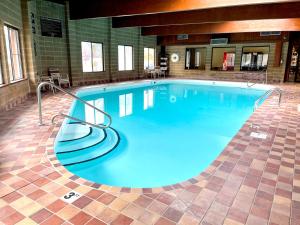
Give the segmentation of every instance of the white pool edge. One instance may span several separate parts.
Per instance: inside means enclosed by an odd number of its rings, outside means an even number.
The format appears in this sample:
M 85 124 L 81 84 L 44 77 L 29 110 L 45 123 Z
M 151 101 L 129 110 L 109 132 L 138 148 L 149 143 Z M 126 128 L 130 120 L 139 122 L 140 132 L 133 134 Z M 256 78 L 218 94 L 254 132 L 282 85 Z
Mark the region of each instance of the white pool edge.
M 91 93 L 91 91 L 96 91 L 96 89 L 99 93 L 99 89 L 104 92 L 112 91 L 121 90 L 125 89 L 129 87 L 143 87 L 150 86 L 156 84 L 178 83 L 185 84 L 194 84 L 212 86 L 227 87 L 244 88 L 256 90 L 268 90 L 274 88 L 274 86 L 273 85 L 263 84 L 258 84 L 250 83 L 249 85 L 253 85 L 249 87 L 248 84 L 247 82 L 222 81 L 206 80 L 183 79 L 173 78 L 169 78 L 167 79 L 162 79 L 148 80 L 150 79 L 142 80 L 129 81 L 123 82 L 111 83 L 89 86 L 81 87 L 77 90 L 76 95 L 79 95 L 87 93 L 85 92 Z

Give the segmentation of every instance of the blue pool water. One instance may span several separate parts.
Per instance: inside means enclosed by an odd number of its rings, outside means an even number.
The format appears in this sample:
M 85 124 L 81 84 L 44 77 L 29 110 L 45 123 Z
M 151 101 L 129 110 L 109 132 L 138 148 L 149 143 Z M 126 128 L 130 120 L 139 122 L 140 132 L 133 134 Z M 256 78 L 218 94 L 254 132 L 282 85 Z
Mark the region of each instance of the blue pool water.
M 105 133 L 101 130 L 95 128 L 91 131 L 89 127 L 66 120 L 55 141 L 55 152 L 64 152 L 56 155 L 61 163 L 66 165 L 67 169 L 78 176 L 94 182 L 108 185 L 124 187 L 156 187 L 169 185 L 184 181 L 198 175 L 217 157 L 253 112 L 253 107 L 255 100 L 265 93 L 265 90 L 256 90 L 252 88 L 229 87 L 213 85 L 201 85 L 173 82 L 166 83 L 123 88 L 119 90 L 113 90 L 93 89 L 93 91 L 85 91 L 79 94 L 85 100 L 109 113 L 113 117 L 112 129 L 108 129 Z M 92 122 L 100 123 L 108 121 L 102 115 L 78 102 L 74 102 L 70 115 Z M 87 161 L 76 164 L 79 160 Z M 89 158 L 96 158 L 88 162 Z M 101 158 L 96 157 L 103 154 Z

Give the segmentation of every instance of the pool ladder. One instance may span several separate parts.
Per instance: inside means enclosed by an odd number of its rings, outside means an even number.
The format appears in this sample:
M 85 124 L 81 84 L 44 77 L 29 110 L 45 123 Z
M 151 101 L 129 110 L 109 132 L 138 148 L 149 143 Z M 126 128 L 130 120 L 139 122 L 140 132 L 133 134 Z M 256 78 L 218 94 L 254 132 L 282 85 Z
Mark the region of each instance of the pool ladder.
M 112 117 L 107 113 L 103 111 L 92 105 L 86 101 L 69 92 L 54 84 L 55 83 L 45 81 L 40 83 L 37 88 L 37 93 L 39 112 L 39 124 L 43 126 L 42 109 L 42 99 L 41 90 L 43 86 L 48 85 L 53 89 L 56 89 L 66 94 L 88 106 L 101 113 L 105 115 L 109 120 L 107 124 L 98 124 L 90 123 L 86 121 L 70 116 L 60 112 L 59 114 L 53 116 L 51 122 L 52 120 L 52 124 L 55 124 L 55 119 L 60 116 L 61 117 L 69 118 L 70 119 L 79 122 L 83 124 L 89 125 L 100 129 L 104 129 L 109 128 L 112 122 Z
M 272 93 L 277 92 L 279 95 L 278 102 L 278 106 L 280 106 L 282 97 L 282 91 L 281 89 L 276 87 L 276 88 L 271 89 L 266 92 L 260 97 L 256 100 L 254 104 L 254 108 L 253 111 L 254 111 L 258 108 L 259 104 L 262 100 L 263 99 L 269 97 Z

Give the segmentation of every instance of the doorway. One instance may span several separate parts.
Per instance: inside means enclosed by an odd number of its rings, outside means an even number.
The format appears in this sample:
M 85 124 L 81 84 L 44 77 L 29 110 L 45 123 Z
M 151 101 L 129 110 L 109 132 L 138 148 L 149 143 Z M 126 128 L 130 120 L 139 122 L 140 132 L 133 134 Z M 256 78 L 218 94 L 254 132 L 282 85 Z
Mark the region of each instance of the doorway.
M 288 52 L 286 69 L 284 82 L 300 82 L 300 32 L 291 32 L 290 35 L 289 47 Z

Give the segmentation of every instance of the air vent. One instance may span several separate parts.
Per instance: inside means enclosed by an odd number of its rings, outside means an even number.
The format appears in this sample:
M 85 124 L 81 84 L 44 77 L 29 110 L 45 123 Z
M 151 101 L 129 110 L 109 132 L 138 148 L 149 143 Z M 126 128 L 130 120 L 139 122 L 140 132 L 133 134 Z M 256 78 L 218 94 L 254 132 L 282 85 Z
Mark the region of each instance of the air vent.
M 281 34 L 281 32 L 275 31 L 271 32 L 260 32 L 260 36 L 280 36 Z
M 210 42 L 211 45 L 223 45 L 228 43 L 228 38 L 214 38 L 216 39 L 211 39 Z
M 181 35 L 177 35 L 177 40 L 187 40 L 189 36 L 186 34 L 179 34 Z

